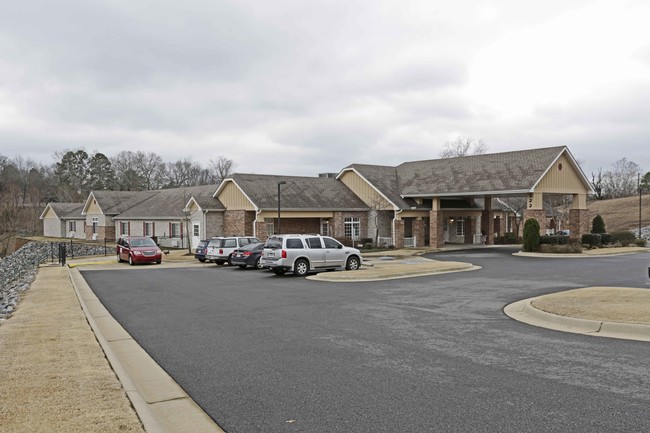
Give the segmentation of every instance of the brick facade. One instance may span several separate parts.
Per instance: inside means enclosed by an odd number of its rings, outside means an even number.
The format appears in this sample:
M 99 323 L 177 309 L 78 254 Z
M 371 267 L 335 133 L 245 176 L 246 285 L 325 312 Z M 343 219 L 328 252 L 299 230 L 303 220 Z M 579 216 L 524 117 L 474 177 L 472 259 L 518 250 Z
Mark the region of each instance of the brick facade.
M 243 236 L 252 235 L 253 231 L 253 222 L 255 218 L 255 211 L 234 210 L 232 211 L 225 211 L 223 218 L 223 236 Z

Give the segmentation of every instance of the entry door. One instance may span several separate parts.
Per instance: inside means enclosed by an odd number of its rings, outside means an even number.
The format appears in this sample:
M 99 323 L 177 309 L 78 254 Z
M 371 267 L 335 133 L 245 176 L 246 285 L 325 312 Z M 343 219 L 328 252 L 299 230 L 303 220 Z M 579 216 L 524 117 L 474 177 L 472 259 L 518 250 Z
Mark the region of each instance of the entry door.
M 199 245 L 198 244 L 201 239 L 200 228 L 200 223 L 198 222 L 193 222 L 192 225 L 193 229 L 192 234 L 191 248 L 195 248 Z

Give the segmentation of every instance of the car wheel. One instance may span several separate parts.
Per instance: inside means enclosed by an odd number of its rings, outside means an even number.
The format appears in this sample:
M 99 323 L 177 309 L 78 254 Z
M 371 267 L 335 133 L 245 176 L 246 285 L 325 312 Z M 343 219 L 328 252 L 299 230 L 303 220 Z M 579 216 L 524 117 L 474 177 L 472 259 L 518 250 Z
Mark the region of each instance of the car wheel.
M 217 260 L 214 262 L 218 265 L 222 265 L 226 262 L 223 260 Z
M 228 266 L 232 266 L 231 258 L 232 256 L 230 255 L 227 260 Z
M 286 269 L 274 268 L 272 270 L 275 275 L 281 276 L 285 274 L 286 273 Z
M 162 260 L 158 260 L 157 259 L 156 264 L 161 264 Z
M 238 265 L 240 269 L 245 269 L 247 266 L 248 265 Z
M 346 265 L 346 270 L 358 270 L 360 266 L 360 262 L 358 258 L 356 256 L 352 256 L 348 258 Z
M 309 265 L 307 261 L 303 259 L 298 259 L 294 264 L 294 275 L 302 277 L 303 276 L 307 275 L 307 274 L 309 270 Z
M 263 269 L 263 267 L 261 263 L 261 257 L 257 259 L 254 266 L 255 266 L 256 269 Z
M 197 259 L 202 263 L 203 263 L 207 260 L 203 258 L 204 259 Z
M 131 255 L 129 255 L 129 260 L 128 258 L 129 265 L 134 266 L 135 264 Z

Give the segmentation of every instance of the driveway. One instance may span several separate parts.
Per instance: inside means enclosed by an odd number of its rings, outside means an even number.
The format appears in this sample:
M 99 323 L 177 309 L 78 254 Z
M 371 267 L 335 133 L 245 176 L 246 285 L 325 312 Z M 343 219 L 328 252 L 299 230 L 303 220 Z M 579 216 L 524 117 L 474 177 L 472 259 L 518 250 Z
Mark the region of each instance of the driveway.
M 647 255 L 620 256 L 577 260 L 514 258 L 508 249 L 484 249 L 433 254 L 437 260 L 467 261 L 483 267 L 479 271 L 359 284 L 333 284 L 292 277 L 278 277 L 266 272 L 207 266 L 184 269 L 126 269 L 118 271 L 85 271 L 84 276 L 109 311 L 223 429 L 229 432 L 305 432 L 488 431 L 537 432 L 650 431 L 647 408 L 650 404 L 650 343 L 598 338 L 540 329 L 511 320 L 501 310 L 509 302 L 551 292 L 593 285 L 647 287 Z

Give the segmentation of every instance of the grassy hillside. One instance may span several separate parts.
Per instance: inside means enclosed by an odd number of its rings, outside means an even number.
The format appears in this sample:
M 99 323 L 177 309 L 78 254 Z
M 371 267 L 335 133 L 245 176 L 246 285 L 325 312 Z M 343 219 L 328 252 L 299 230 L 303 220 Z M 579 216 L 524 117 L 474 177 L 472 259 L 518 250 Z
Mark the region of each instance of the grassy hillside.
M 589 202 L 588 206 L 592 218 L 599 213 L 603 218 L 608 232 L 633 229 L 638 228 L 639 220 L 639 197 L 637 196 L 615 199 L 595 201 Z M 650 226 L 650 195 L 642 195 L 642 227 Z

